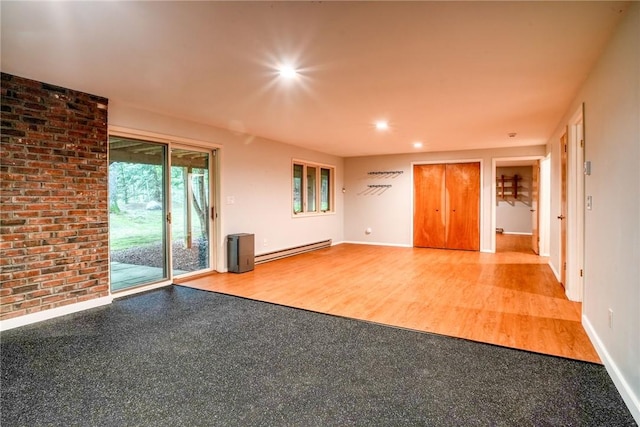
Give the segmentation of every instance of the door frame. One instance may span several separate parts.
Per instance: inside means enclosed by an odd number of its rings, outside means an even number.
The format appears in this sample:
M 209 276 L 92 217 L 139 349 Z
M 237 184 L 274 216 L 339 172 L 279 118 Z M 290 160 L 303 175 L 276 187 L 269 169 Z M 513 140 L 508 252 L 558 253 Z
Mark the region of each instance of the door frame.
M 584 126 L 584 104 L 581 104 L 568 122 L 567 143 L 568 154 L 567 159 L 568 166 L 567 177 L 567 265 L 565 291 L 568 298 L 572 301 L 582 302 L 583 298 L 584 270 L 584 234 L 585 200 L 584 194 L 585 176 L 583 171 L 585 143 Z
M 496 215 L 497 211 L 496 207 L 497 201 L 496 189 L 497 183 L 497 171 L 498 163 L 504 162 L 523 161 L 529 161 L 533 164 L 536 161 L 540 161 L 541 165 L 545 160 L 545 156 L 522 156 L 496 157 L 492 158 L 492 176 L 491 180 L 492 184 L 491 193 L 491 216 L 490 253 L 496 253 Z M 544 248 L 548 247 L 550 231 L 548 226 L 544 225 L 549 223 L 543 219 L 550 217 L 549 202 L 543 199 L 542 195 L 550 194 L 547 186 L 549 181 L 548 177 L 543 177 L 542 172 L 544 168 L 541 167 L 539 181 L 540 179 L 540 186 L 538 190 L 540 195 L 540 199 L 538 209 L 538 218 L 540 226 L 539 232 L 540 236 L 539 247 Z M 547 255 L 541 250 L 540 256 Z
M 216 216 L 212 220 L 210 250 L 214 251 L 211 261 L 211 271 L 218 271 L 225 263 L 224 245 L 227 241 L 222 238 L 222 219 L 220 215 L 220 193 L 222 145 L 193 139 L 173 136 L 123 127 L 108 125 L 108 136 L 112 135 L 166 144 L 169 157 L 171 149 L 175 144 L 183 148 L 186 146 L 194 148 L 205 149 L 211 152 L 210 170 L 210 180 L 213 184 L 210 189 L 210 202 L 215 211 Z M 171 285 L 173 281 L 172 264 L 168 264 L 168 279 L 160 282 L 135 287 L 113 293 L 109 287 L 109 293 L 114 298 L 119 298 Z M 170 176 L 170 166 L 165 173 Z M 170 199 L 167 200 L 168 206 L 170 206 Z M 168 256 L 168 262 L 172 262 Z
M 414 246 L 413 238 L 414 228 L 415 191 L 414 190 L 414 165 L 443 164 L 468 163 L 480 163 L 480 175 L 479 210 L 479 237 L 480 245 L 479 252 L 488 252 L 482 248 L 484 248 L 483 242 L 485 241 L 485 216 L 484 212 L 485 200 L 484 175 L 484 160 L 480 158 L 463 159 L 434 160 L 424 161 L 413 161 L 410 163 L 411 183 L 411 205 L 409 222 L 410 226 L 409 234 L 411 237 L 411 246 Z
M 540 189 L 541 175 L 542 171 L 541 166 L 542 160 L 536 160 L 532 166 L 532 177 L 531 200 L 531 207 L 530 212 L 532 212 L 531 218 L 532 222 L 532 248 L 537 255 L 540 255 L 541 250 L 540 249 L 540 225 L 541 221 L 540 208 Z

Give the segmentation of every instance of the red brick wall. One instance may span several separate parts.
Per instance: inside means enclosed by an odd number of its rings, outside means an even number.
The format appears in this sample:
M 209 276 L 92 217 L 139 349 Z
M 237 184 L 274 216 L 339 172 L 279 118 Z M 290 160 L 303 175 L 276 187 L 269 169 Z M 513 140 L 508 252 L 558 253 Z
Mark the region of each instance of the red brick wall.
M 1 79 L 0 212 L 0 319 L 6 319 L 108 295 L 108 228 L 107 99 L 3 73 Z

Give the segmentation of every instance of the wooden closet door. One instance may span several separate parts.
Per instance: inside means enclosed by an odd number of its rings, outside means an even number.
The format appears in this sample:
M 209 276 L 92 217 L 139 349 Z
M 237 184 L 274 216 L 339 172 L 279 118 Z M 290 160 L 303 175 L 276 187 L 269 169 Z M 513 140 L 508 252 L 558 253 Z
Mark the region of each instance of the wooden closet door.
M 414 165 L 414 209 L 413 244 L 417 247 L 424 247 L 441 248 L 445 247 L 445 165 L 441 164 L 436 164 L 432 165 Z
M 479 210 L 480 188 L 480 163 L 446 164 L 446 204 L 447 208 L 446 217 L 446 249 L 479 250 Z

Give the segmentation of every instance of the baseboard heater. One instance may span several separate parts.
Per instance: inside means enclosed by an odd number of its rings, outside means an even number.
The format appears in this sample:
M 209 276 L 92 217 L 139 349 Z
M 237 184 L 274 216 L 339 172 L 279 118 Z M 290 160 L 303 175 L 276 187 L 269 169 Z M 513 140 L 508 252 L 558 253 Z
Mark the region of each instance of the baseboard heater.
M 303 245 L 290 248 L 262 254 L 255 256 L 255 264 L 259 264 L 287 257 L 292 256 L 311 251 L 329 247 L 331 247 L 332 239 L 322 241 Z

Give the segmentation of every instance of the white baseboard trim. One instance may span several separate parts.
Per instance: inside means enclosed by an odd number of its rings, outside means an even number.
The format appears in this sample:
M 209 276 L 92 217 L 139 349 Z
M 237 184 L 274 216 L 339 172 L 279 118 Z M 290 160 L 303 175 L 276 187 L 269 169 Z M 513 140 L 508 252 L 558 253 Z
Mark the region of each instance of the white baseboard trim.
M 297 246 L 284 248 L 255 255 L 254 260 L 256 265 L 285 258 L 325 248 L 332 246 L 332 239 L 325 239 L 325 240 L 299 245 Z
M 561 281 L 561 277 L 559 273 L 555 268 L 551 262 L 550 260 L 548 263 L 548 264 L 555 276 L 557 281 L 559 282 Z
M 70 314 L 105 305 L 112 303 L 113 298 L 110 294 L 109 296 L 97 298 L 82 302 L 63 306 L 47 310 L 45 310 L 29 314 L 18 317 L 0 321 L 0 331 L 4 331 L 15 328 Z
M 583 313 L 582 318 L 582 323 L 585 330 L 600 357 L 603 362 L 606 369 L 613 382 L 636 422 L 640 425 L 640 397 L 636 395 L 612 358 L 587 317 Z
M 402 244 L 394 244 L 378 242 L 373 242 L 353 241 L 343 241 L 342 243 L 354 244 L 367 245 L 381 246 L 396 247 L 400 247 L 409 248 L 413 247 L 412 245 Z

